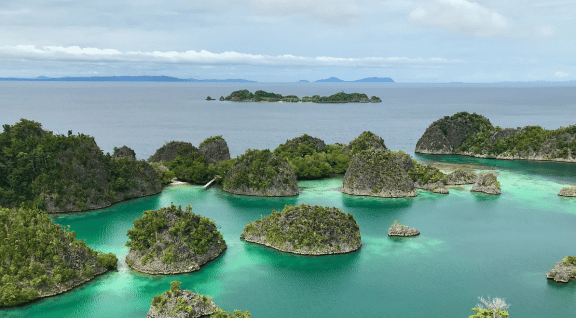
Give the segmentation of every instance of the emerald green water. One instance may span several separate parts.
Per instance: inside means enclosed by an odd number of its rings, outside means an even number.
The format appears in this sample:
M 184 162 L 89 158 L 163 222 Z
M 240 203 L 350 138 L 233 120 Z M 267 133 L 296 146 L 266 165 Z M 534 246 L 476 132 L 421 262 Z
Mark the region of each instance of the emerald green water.
M 169 288 L 169 281 L 180 280 L 182 287 L 212 296 L 216 304 L 226 310 L 241 309 L 250 311 L 254 317 L 468 317 L 479 296 L 505 297 L 512 317 L 573 317 L 576 310 L 576 283 L 559 285 L 546 279 L 544 274 L 564 256 L 576 254 L 576 199 L 557 197 L 558 190 L 576 179 L 575 165 L 510 162 L 444 156 L 418 158 L 491 165 L 497 171 L 502 187 L 502 196 L 469 193 L 470 186 L 452 188 L 447 196 L 419 191 L 418 197 L 406 199 L 391 199 L 356 197 L 340 194 L 341 178 L 300 182 L 301 195 L 290 198 L 261 198 L 230 195 L 217 188 L 204 190 L 199 186 L 168 187 L 159 195 L 125 202 L 103 210 L 53 217 L 58 224 L 68 225 L 94 249 L 117 254 L 120 260 L 118 271 L 104 275 L 68 293 L 39 301 L 25 307 L 0 311 L 0 317 L 145 317 L 153 296 Z M 193 212 L 215 219 L 229 247 L 222 256 L 195 273 L 172 276 L 148 276 L 129 271 L 123 261 L 128 251 L 126 232 L 145 209 L 157 209 L 173 202 L 177 205 L 193 205 Z M 343 255 L 312 257 L 287 254 L 242 241 L 238 238 L 246 224 L 288 204 L 302 203 L 334 206 L 354 215 L 360 227 L 363 245 L 359 251 Z M 388 238 L 387 229 L 395 220 L 421 231 L 421 236 L 410 238 Z

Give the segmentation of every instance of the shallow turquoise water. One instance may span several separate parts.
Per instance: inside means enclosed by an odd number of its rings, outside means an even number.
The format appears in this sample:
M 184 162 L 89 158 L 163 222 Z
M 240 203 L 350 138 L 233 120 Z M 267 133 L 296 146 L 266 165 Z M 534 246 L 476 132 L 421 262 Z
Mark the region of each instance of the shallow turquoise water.
M 121 261 L 118 271 L 105 275 L 66 294 L 42 300 L 22 308 L 0 311 L 0 317 L 144 317 L 154 296 L 169 288 L 169 281 L 180 280 L 182 287 L 212 296 L 216 304 L 226 310 L 247 309 L 256 317 L 468 317 L 479 296 L 505 297 L 512 317 L 573 317 L 576 310 L 576 283 L 562 285 L 546 280 L 545 273 L 567 254 L 575 255 L 576 227 L 576 199 L 557 197 L 558 190 L 575 180 L 574 165 L 564 165 L 486 160 L 445 156 L 423 158 L 491 165 L 498 174 L 504 193 L 500 196 L 469 193 L 470 186 L 453 187 L 448 195 L 420 192 L 416 198 L 394 199 L 355 197 L 340 193 L 341 178 L 300 182 L 301 195 L 290 198 L 261 198 L 230 195 L 217 188 L 204 190 L 199 186 L 168 187 L 159 195 L 125 202 L 103 210 L 53 217 L 57 223 L 67 225 L 96 250 L 116 253 Z M 129 271 L 123 261 L 128 251 L 126 232 L 144 210 L 160 208 L 172 202 L 177 205 L 192 205 L 194 212 L 215 219 L 229 247 L 222 256 L 196 273 L 172 276 L 148 276 Z M 238 238 L 246 224 L 288 204 L 302 203 L 334 206 L 354 215 L 360 226 L 363 244 L 359 251 L 343 255 L 312 257 L 287 254 L 242 241 Z M 395 220 L 421 231 L 421 235 L 413 238 L 388 238 L 387 229 Z

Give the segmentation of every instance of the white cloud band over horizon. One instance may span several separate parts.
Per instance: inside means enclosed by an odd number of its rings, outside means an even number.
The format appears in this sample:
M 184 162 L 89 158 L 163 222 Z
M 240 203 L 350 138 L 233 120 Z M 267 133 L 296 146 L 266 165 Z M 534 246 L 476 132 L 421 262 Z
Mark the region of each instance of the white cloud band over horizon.
M 47 46 L 37 47 L 33 45 L 18 45 L 14 46 L 0 46 L 0 59 L 75 62 L 119 62 L 134 63 L 141 62 L 204 65 L 240 65 L 263 66 L 322 67 L 351 67 L 382 68 L 400 65 L 407 67 L 433 68 L 448 64 L 462 63 L 465 61 L 435 57 L 430 58 L 390 57 L 371 57 L 349 58 L 322 56 L 313 57 L 297 56 L 289 54 L 279 55 L 268 55 L 241 53 L 233 51 L 228 51 L 221 53 L 215 53 L 204 50 L 199 51 L 191 50 L 179 52 L 175 51 L 152 51 L 148 52 L 134 51 L 123 52 L 115 49 L 104 49 L 88 47 L 84 48 L 77 46 Z

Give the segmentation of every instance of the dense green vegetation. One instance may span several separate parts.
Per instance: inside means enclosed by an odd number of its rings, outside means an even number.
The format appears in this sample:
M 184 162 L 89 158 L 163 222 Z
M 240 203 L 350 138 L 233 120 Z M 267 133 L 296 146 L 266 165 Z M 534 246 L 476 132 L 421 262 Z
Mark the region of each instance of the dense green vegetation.
M 206 144 L 207 144 L 216 140 L 218 140 L 223 139 L 221 135 L 216 135 L 218 136 L 212 136 L 208 138 L 207 138 L 199 144 L 199 148 Z
M 442 183 L 447 184 L 446 175 L 438 169 L 432 166 L 428 165 L 423 165 L 417 162 L 416 160 L 412 159 L 413 165 L 414 163 L 414 168 L 408 170 L 408 174 L 413 181 L 423 183 L 421 184 L 435 183 L 439 181 L 444 182 Z
M 576 265 L 576 256 L 567 256 L 562 260 L 563 264 L 568 265 Z
M 457 149 L 457 152 L 470 152 L 476 154 L 484 154 L 496 156 L 505 153 L 512 155 L 521 155 L 522 152 L 539 152 L 545 149 L 544 147 L 555 149 L 558 153 L 550 155 L 554 158 L 568 158 L 569 153 L 576 156 L 576 125 L 572 125 L 554 130 L 546 130 L 539 126 L 527 126 L 521 129 L 518 133 L 510 134 L 502 134 L 503 130 L 499 127 L 494 127 L 465 140 L 461 147 Z
M 22 206 L 32 208 L 45 209 L 47 198 L 55 206 L 50 209 L 86 210 L 90 204 L 117 201 L 117 195 L 121 192 L 128 192 L 135 184 L 134 175 L 144 172 L 146 163 L 127 158 L 114 159 L 108 154 L 104 155 L 95 143 L 94 138 L 83 134 L 73 135 L 71 131 L 66 135 L 56 135 L 51 132 L 43 130 L 41 124 L 30 120 L 23 119 L 14 125 L 3 125 L 3 131 L 0 135 L 0 206 L 9 207 Z M 149 181 L 153 177 L 142 175 Z
M 350 142 L 346 148 L 345 152 L 348 152 L 350 156 L 352 156 L 364 150 L 367 150 L 371 148 L 378 149 L 380 148 L 387 149 L 384 143 L 384 140 L 379 136 L 369 131 L 365 131 L 356 138 Z
M 224 187 L 231 188 L 241 188 L 246 187 L 263 191 L 267 186 L 271 184 L 276 176 L 281 173 L 284 168 L 287 164 L 286 160 L 277 156 L 273 155 L 271 151 L 267 149 L 261 150 L 253 149 L 248 149 L 245 153 L 237 158 L 236 166 L 233 168 L 234 173 L 223 181 Z M 291 181 L 287 178 L 281 182 L 286 184 Z
M 181 297 L 182 291 L 180 288 L 181 282 L 177 281 L 173 281 L 171 284 L 171 288 L 167 290 L 162 294 L 154 296 L 151 302 L 152 306 L 156 307 L 157 311 L 160 313 L 164 312 L 168 298 L 176 298 L 176 305 L 172 310 L 171 314 L 175 314 L 179 312 L 184 311 L 190 313 L 194 312 L 194 307 L 191 305 L 187 305 L 186 299 L 183 297 Z M 193 300 L 195 301 L 199 300 L 204 305 L 208 305 L 212 301 L 211 297 L 204 295 L 197 295 L 199 296 Z
M 132 250 L 139 251 L 146 255 L 142 260 L 143 264 L 155 257 L 161 258 L 163 263 L 169 264 L 178 259 L 176 254 L 171 250 L 174 248 L 175 238 L 179 236 L 192 252 L 199 256 L 205 253 L 211 245 L 218 244 L 225 248 L 226 244 L 213 221 L 208 218 L 197 215 L 192 212 L 192 207 L 188 206 L 185 210 L 172 204 L 170 207 L 166 207 L 159 210 L 152 210 L 144 211 L 142 217 L 134 221 L 134 229 L 128 230 L 127 235 L 130 240 L 125 244 Z M 157 243 L 162 243 L 163 251 L 152 247 L 159 246 Z M 173 217 L 168 217 L 176 215 L 176 221 L 170 222 Z
M 472 308 L 472 311 L 477 312 L 476 314 L 468 316 L 470 317 L 468 318 L 487 318 L 496 317 L 505 318 L 509 317 L 509 313 L 507 311 L 499 310 L 493 310 L 477 308 Z
M 360 242 L 360 234 L 359 227 L 352 214 L 347 214 L 336 208 L 313 206 L 302 204 L 298 206 L 286 205 L 284 209 L 280 212 L 273 210 L 271 214 L 253 223 L 251 222 L 245 227 L 243 235 L 254 235 L 256 236 L 265 235 L 267 241 L 274 246 L 281 247 L 286 243 L 290 243 L 294 249 L 300 249 L 305 247 L 309 250 L 316 250 L 323 251 L 330 247 L 338 249 L 340 248 L 339 244 L 346 243 L 350 245 L 356 244 Z
M 232 92 L 229 96 L 220 98 L 220 100 L 235 101 L 258 102 L 264 101 L 269 102 L 276 102 L 280 101 L 287 102 L 298 102 L 331 103 L 346 103 L 350 102 L 365 103 L 369 102 L 374 103 L 381 102 L 381 99 L 375 96 L 368 98 L 367 94 L 359 93 L 351 93 L 349 94 L 341 92 L 328 96 L 313 95 L 312 97 L 306 96 L 300 100 L 296 95 L 289 95 L 283 96 L 279 94 L 259 90 L 254 93 L 249 92 L 249 91 L 245 89 L 243 90 L 239 90 Z
M 13 306 L 24 303 L 49 294 L 62 291 L 79 283 L 84 280 L 93 278 L 96 270 L 102 272 L 103 268 L 114 269 L 117 265 L 117 257 L 113 254 L 103 254 L 93 250 L 87 246 L 85 241 L 76 239 L 74 230 L 70 232 L 57 225 L 45 214 L 38 210 L 24 208 L 16 209 L 0 208 L 0 270 L 0 307 Z
M 351 157 L 347 154 L 343 154 L 344 145 L 335 144 L 324 146 L 323 142 L 306 134 L 299 137 L 295 138 L 277 147 L 273 153 L 278 156 L 287 160 L 294 170 L 296 175 L 299 180 L 308 179 L 316 179 L 328 177 L 333 173 L 345 173 Z

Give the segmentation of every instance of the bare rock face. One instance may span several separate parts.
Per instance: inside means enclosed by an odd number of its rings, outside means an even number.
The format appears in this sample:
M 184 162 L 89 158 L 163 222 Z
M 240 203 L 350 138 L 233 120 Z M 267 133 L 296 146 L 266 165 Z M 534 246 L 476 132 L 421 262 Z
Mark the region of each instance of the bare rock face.
M 414 197 L 417 193 L 414 184 L 407 171 L 415 167 L 409 155 L 400 151 L 396 152 L 380 149 L 369 149 L 360 152 L 354 156 L 344 177 L 342 191 L 344 193 L 355 195 L 385 197 Z
M 230 193 L 242 195 L 279 197 L 282 196 L 292 196 L 300 194 L 295 173 L 290 165 L 285 159 L 277 157 L 268 150 L 252 150 L 248 149 L 246 153 L 238 157 L 236 164 L 229 170 L 223 182 L 223 190 Z
M 230 154 L 229 149 L 225 140 L 220 136 L 214 136 L 216 137 L 211 137 L 202 142 L 199 146 L 199 153 L 204 156 L 207 164 L 211 164 L 230 159 Z
M 175 288 L 173 287 L 162 294 L 154 297 L 152 304 L 147 314 L 147 318 L 197 318 L 210 315 L 216 312 L 218 306 L 214 303 L 210 297 L 197 294 L 189 290 L 180 290 L 179 285 Z M 172 284 L 178 283 L 180 282 L 172 282 Z
M 487 173 L 483 173 L 479 174 L 473 186 L 470 191 L 473 192 L 482 192 L 488 194 L 492 194 L 497 195 L 501 194 L 500 184 L 497 180 L 497 176 L 493 173 L 489 172 Z
M 388 233 L 389 236 L 399 236 L 404 237 L 411 236 L 415 236 L 420 234 L 420 231 L 416 230 L 416 229 L 401 225 L 396 221 L 393 225 L 389 228 Z
M 466 112 L 461 112 L 451 116 L 446 116 L 434 122 L 428 127 L 423 135 L 417 142 L 415 150 L 416 153 L 435 154 L 453 154 L 462 144 L 465 139 L 469 137 L 477 134 L 493 127 L 489 120 L 485 117 L 477 114 L 470 114 Z
M 387 149 L 382 138 L 369 131 L 365 131 L 358 137 L 349 143 L 342 151 L 344 154 L 349 153 L 353 155 L 363 150 L 372 149 L 381 149 L 385 150 Z
M 131 248 L 126 258 L 126 262 L 131 269 L 148 274 L 174 274 L 191 272 L 199 270 L 201 266 L 220 256 L 227 247 L 225 242 L 213 221 L 199 215 L 195 215 L 189 206 L 185 211 L 173 205 L 154 211 L 145 211 L 142 218 L 134 221 L 134 228 L 128 231 L 129 241 L 126 245 Z
M 474 184 L 476 179 L 477 179 L 477 175 L 473 172 L 465 171 L 461 169 L 456 169 L 456 170 L 446 176 L 447 184 L 450 185 L 457 185 Z
M 126 146 L 124 146 L 120 148 L 115 147 L 114 150 L 114 152 L 112 156 L 115 159 L 123 158 L 136 159 L 136 156 L 134 150 Z
M 429 191 L 434 193 L 447 194 L 449 193 L 449 189 L 446 186 L 442 181 L 436 181 L 438 182 L 424 184 L 417 182 L 414 183 L 415 188 L 424 190 Z
M 173 160 L 178 156 L 184 157 L 188 155 L 193 152 L 199 152 L 199 150 L 190 143 L 181 141 L 172 141 L 168 142 L 156 151 L 148 160 L 150 163 L 157 162 L 169 162 Z
M 572 280 L 576 279 L 576 257 L 572 256 L 568 256 L 561 262 L 555 263 L 554 268 L 549 271 L 546 275 L 547 279 L 552 279 L 556 282 L 566 283 Z
M 558 194 L 559 196 L 572 197 L 576 197 L 576 187 L 564 187 Z
M 285 252 L 307 255 L 322 255 L 348 253 L 359 249 L 362 244 L 358 225 L 351 214 L 347 214 L 336 208 L 313 206 L 302 204 L 298 206 L 287 206 L 280 212 L 274 211 L 268 216 L 247 225 L 240 237 L 247 241 L 267 246 Z

